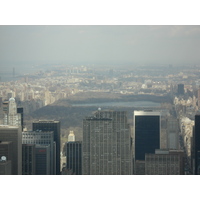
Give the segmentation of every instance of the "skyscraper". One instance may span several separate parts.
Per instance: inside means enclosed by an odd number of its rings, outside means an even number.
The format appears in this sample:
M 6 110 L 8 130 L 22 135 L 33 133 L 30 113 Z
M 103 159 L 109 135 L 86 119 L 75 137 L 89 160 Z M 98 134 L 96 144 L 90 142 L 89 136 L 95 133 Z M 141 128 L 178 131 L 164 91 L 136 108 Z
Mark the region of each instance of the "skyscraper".
M 135 139 L 134 158 L 135 162 L 134 163 L 135 168 L 134 173 L 137 174 L 136 168 L 137 169 L 138 168 L 136 165 L 138 160 L 140 164 L 142 162 L 145 160 L 145 154 L 148 153 L 154 153 L 156 149 L 160 149 L 160 112 L 150 111 L 134 111 L 134 127 Z
M 184 95 L 184 84 L 178 84 L 178 92 L 177 90 L 178 94 L 179 95 Z
M 67 142 L 66 145 L 66 169 L 68 170 L 72 170 L 72 173 L 76 175 L 81 175 L 82 173 L 82 142 L 78 141 L 73 141 L 75 142 Z
M 178 119 L 170 118 L 169 118 L 167 120 L 167 148 L 170 149 L 179 149 L 179 126 Z
M 60 175 L 60 169 L 61 171 L 60 166 L 60 122 L 58 121 L 39 121 L 41 120 L 33 122 L 33 126 L 32 130 L 35 131 L 40 130 L 45 132 L 52 131 L 54 132 L 54 140 L 56 144 L 56 174 L 59 175 Z
M 24 123 L 23 114 L 24 116 L 23 111 L 23 107 L 19 107 L 21 108 L 17 108 L 17 113 L 21 114 L 20 115 L 21 121 L 22 132 L 24 128 Z
M 4 115 L 4 119 L 3 121 L 4 125 L 17 126 L 21 127 L 21 114 L 17 113 L 17 106 L 14 98 L 10 98 L 9 101 L 5 101 L 3 104 Z
M 6 158 L 6 160 L 12 160 L 13 154 L 13 146 L 11 141 L 0 141 L 0 158 L 3 156 L 7 157 Z
M 50 175 L 50 169 L 51 171 L 50 166 L 50 145 L 36 145 L 35 152 L 36 157 L 35 160 L 36 163 L 35 170 L 36 175 Z
M 70 134 L 68 136 L 68 142 L 74 142 L 75 140 L 75 135 L 73 131 L 70 131 Z
M 48 167 L 50 168 L 50 173 L 51 175 L 55 174 L 56 171 L 55 170 L 56 160 L 54 154 L 55 156 L 56 147 L 55 149 L 54 135 L 53 131 L 46 132 L 42 131 L 28 131 L 26 132 L 22 132 L 22 144 L 33 144 L 38 145 L 49 146 L 50 154 L 50 162 Z M 24 150 L 28 150 L 30 153 L 30 149 L 25 148 Z M 23 154 L 26 154 L 26 152 L 23 152 Z M 39 164 L 37 160 L 38 166 Z M 41 172 L 40 173 L 41 175 Z
M 11 164 L 11 160 L 7 160 L 6 161 L 6 157 L 4 157 L 5 160 L 2 160 L 0 156 L 0 175 L 12 175 L 12 173 L 11 169 L 12 171 L 11 167 L 12 169 Z
M 125 175 L 132 174 L 131 146 L 131 141 L 129 124 L 127 123 L 127 119 L 126 112 L 122 111 L 102 111 L 98 110 L 92 117 L 88 117 L 83 120 L 83 138 L 82 173 L 84 175 Z
M 194 142 L 193 140 L 194 150 L 194 161 L 195 162 L 194 166 L 195 164 L 194 169 L 195 175 L 200 175 L 200 115 L 195 115 L 195 122 L 194 133 L 193 138 Z
M 21 175 L 22 173 L 22 136 L 21 127 L 12 126 L 4 125 L 0 125 L 0 141 L 10 141 L 12 142 L 13 154 L 12 161 L 11 159 L 12 165 L 12 174 L 15 175 Z
M 36 158 L 35 151 L 35 144 L 22 144 L 22 175 L 33 175 L 37 174 L 35 172 L 35 165 L 36 167 L 35 158 Z

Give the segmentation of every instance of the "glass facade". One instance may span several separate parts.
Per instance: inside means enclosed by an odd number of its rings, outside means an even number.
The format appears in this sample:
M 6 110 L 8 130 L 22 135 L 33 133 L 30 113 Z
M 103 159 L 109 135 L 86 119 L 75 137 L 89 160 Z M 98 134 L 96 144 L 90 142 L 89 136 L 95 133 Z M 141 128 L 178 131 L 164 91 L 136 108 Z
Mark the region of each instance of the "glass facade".
M 60 122 L 58 121 L 36 121 L 38 122 L 33 122 L 33 131 L 35 131 L 40 130 L 45 132 L 52 131 L 54 132 L 54 140 L 56 143 L 56 174 L 59 175 L 60 175 Z
M 81 175 L 82 173 L 82 143 L 78 141 L 74 141 L 76 142 L 67 142 L 66 149 L 66 155 L 67 163 L 66 167 L 68 170 L 72 170 L 72 173 L 76 175 Z
M 135 160 L 145 160 L 145 153 L 155 153 L 155 149 L 159 149 L 160 147 L 160 115 L 152 112 L 148 112 L 146 113 L 144 112 L 140 113 L 134 112 L 134 116 L 135 136 Z

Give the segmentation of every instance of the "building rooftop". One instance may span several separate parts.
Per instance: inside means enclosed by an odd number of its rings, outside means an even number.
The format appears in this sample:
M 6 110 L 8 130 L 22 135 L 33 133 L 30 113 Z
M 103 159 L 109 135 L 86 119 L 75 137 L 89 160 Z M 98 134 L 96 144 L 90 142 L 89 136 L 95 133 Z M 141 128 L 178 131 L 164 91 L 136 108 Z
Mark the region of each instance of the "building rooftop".
M 12 129 L 10 128 L 14 129 L 18 129 L 20 127 L 16 126 L 4 125 L 0 125 L 0 128 L 7 128 Z

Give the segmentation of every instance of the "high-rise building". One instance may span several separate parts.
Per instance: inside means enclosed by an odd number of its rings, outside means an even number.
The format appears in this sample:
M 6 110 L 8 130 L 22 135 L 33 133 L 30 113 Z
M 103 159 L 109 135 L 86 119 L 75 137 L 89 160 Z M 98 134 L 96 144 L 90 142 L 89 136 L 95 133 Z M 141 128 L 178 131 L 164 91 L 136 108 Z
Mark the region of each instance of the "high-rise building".
M 160 112 L 150 111 L 134 111 L 134 133 L 135 137 L 134 158 L 134 174 L 138 174 L 137 170 L 135 169 L 138 169 L 137 163 L 143 163 L 144 160 L 145 162 L 145 154 L 148 153 L 154 153 L 156 149 L 160 149 L 160 119 L 161 121 Z M 142 171 L 144 172 L 140 172 L 140 174 L 144 174 L 146 172 Z M 143 165 L 145 164 L 142 164 L 142 168 L 144 169 Z
M 195 175 L 200 175 L 200 115 L 195 115 L 195 123 L 193 137 L 194 154 L 194 160 L 195 164 L 194 165 L 194 169 Z
M 21 128 L 21 114 L 17 113 L 17 106 L 14 98 L 10 98 L 9 101 L 7 101 L 3 102 L 4 119 L 3 120 L 4 125 L 16 126 L 20 126 Z
M 50 161 L 49 165 L 50 169 L 50 174 L 52 175 L 56 173 L 55 167 L 56 163 L 55 155 L 56 147 L 55 149 L 54 135 L 53 131 L 46 132 L 42 131 L 28 131 L 26 132 L 22 132 L 22 144 L 29 144 L 42 145 L 40 146 L 45 145 L 45 146 L 49 145 L 50 153 Z M 23 152 L 24 155 L 27 152 Z M 26 149 L 23 150 L 27 150 L 27 147 Z
M 178 94 L 179 95 L 184 95 L 184 84 L 178 84 L 178 92 L 177 90 Z
M 178 119 L 172 118 L 168 118 L 167 121 L 167 148 L 170 149 L 179 149 L 179 126 Z
M 12 170 L 12 165 L 13 149 L 12 142 L 8 141 L 0 141 L 0 175 L 11 175 L 12 173 L 11 168 Z
M 72 170 L 72 173 L 75 175 L 81 175 L 82 173 L 82 142 L 78 141 L 73 141 L 75 142 L 67 142 L 66 145 L 66 169 L 68 170 Z
M 0 159 L 0 175 L 12 175 L 12 173 L 11 160 L 6 160 L 6 156 L 4 161 L 2 158 L 1 160 L 1 156 Z
M 13 149 L 12 142 L 10 141 L 0 141 L 0 158 L 3 156 L 7 157 L 6 158 L 6 160 L 12 160 L 13 154 Z
M 17 113 L 21 114 L 20 115 L 21 121 L 22 132 L 24 128 L 24 124 L 23 113 L 23 109 L 24 108 L 20 107 L 18 108 L 17 109 Z
M 35 156 L 36 158 L 35 151 L 35 144 L 22 144 L 22 175 L 36 175 L 35 170 L 36 163 L 35 162 Z
M 35 170 L 36 175 L 50 175 L 50 145 L 36 145 L 35 152 L 36 157 L 35 160 L 36 163 Z
M 12 126 L 4 125 L 0 125 L 0 141 L 8 141 L 12 142 L 13 154 L 11 162 L 12 162 L 12 174 L 15 175 L 21 175 L 22 173 L 22 136 L 21 127 Z
M 184 151 L 182 150 L 166 150 L 158 149 L 160 150 L 155 150 L 155 154 L 145 154 L 145 175 L 184 175 Z
M 68 142 L 74 142 L 75 140 L 75 135 L 73 131 L 70 131 L 69 135 L 68 136 Z
M 4 125 L 8 125 L 8 113 L 9 101 L 5 100 L 4 102 L 3 100 L 3 107 L 2 105 L 3 109 L 3 123 Z
M 60 122 L 58 121 L 39 121 L 41 120 L 33 122 L 33 126 L 32 130 L 35 131 L 40 130 L 45 132 L 49 131 L 53 131 L 54 133 L 54 140 L 56 144 L 56 174 L 59 175 L 60 175 L 60 170 L 61 172 L 60 165 Z
M 130 128 L 127 122 L 127 117 L 125 111 L 103 111 L 99 110 L 92 117 L 88 117 L 83 120 L 83 135 L 82 158 L 82 175 L 125 175 L 132 174 L 132 162 Z

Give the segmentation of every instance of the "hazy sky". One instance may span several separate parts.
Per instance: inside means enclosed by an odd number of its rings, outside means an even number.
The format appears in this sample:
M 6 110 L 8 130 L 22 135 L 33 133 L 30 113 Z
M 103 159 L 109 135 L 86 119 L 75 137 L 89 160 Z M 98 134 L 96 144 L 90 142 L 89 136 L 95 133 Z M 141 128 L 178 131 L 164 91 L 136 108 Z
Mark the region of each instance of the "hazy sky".
M 54 63 L 58 62 L 69 63 L 77 62 L 98 63 L 121 63 L 154 64 L 193 64 L 200 64 L 200 58 L 199 54 L 200 50 L 200 26 L 143 26 L 134 25 L 112 26 L 95 26 L 93 25 L 87 26 L 70 25 L 62 26 L 8 26 L 0 25 L 0 63 L 31 62 Z

